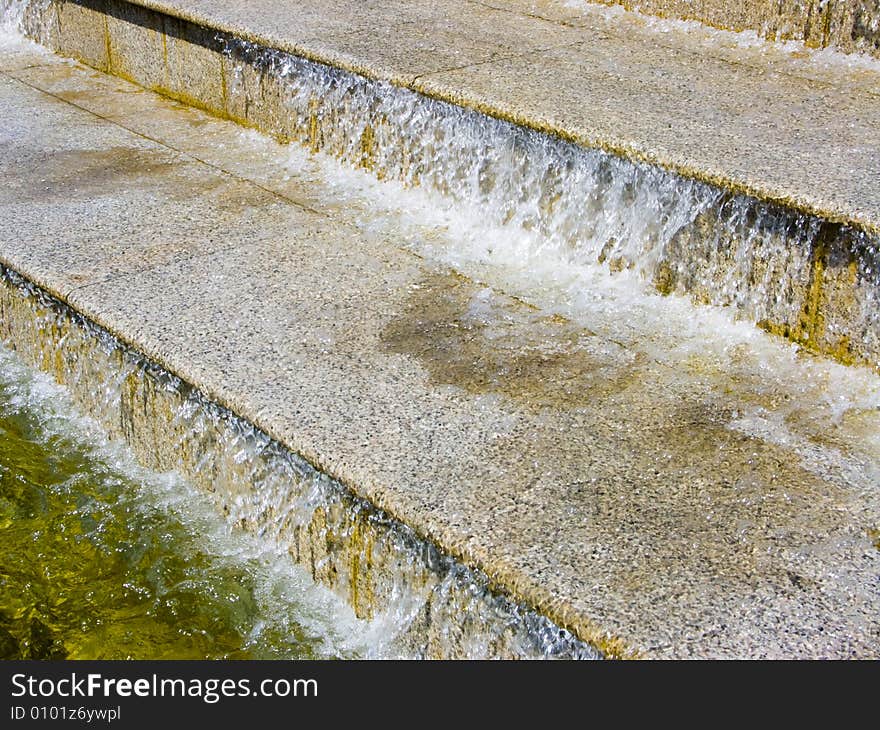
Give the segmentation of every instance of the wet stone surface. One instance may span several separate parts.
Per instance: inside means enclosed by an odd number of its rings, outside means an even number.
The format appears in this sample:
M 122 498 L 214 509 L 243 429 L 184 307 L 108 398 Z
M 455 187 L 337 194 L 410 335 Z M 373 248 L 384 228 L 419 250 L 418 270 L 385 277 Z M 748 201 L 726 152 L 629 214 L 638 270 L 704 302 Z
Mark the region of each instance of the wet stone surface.
M 733 307 L 767 331 L 844 363 L 880 367 L 880 320 L 877 316 L 877 235 L 875 190 L 859 180 L 873 179 L 876 141 L 869 119 L 876 105 L 878 67 L 834 57 L 830 60 L 719 39 L 691 38 L 669 26 L 653 30 L 638 18 L 520 7 L 514 1 L 501 7 L 455 0 L 427 9 L 369 3 L 300 6 L 295 27 L 269 3 L 249 7 L 205 2 L 92 3 L 99 11 L 67 13 L 67 3 L 57 4 L 59 23 L 45 19 L 39 29 L 62 52 L 218 115 L 340 157 L 377 175 L 480 200 L 497 219 L 521 222 L 524 228 L 579 249 L 579 260 L 605 262 L 612 272 L 634 267 L 653 280 L 659 292 L 685 292 L 700 302 Z M 584 197 L 598 211 L 637 200 L 638 209 L 659 209 L 655 221 L 591 229 L 579 222 Z M 590 158 L 579 146 L 562 143 L 556 136 L 613 153 L 572 167 L 571 152 Z M 482 161 L 483 170 L 444 164 L 443 155 L 453 146 L 472 146 L 449 156 Z M 95 31 L 106 32 L 109 61 L 91 48 Z M 534 132 L 508 126 L 508 139 L 498 142 L 502 125 L 492 118 L 510 119 Z M 657 68 L 645 78 L 644 64 L 626 65 L 649 52 Z M 390 86 L 386 80 L 454 103 L 446 104 Z M 821 164 L 825 156 L 847 161 L 838 167 Z M 67 46 L 65 27 L 83 42 Z M 429 65 L 414 62 L 428 44 Z M 629 160 L 648 160 L 648 168 L 630 165 Z M 841 222 L 831 234 L 824 219 Z M 151 124 L 129 116 L 135 128 Z M 384 12 L 396 22 L 379 23 Z M 480 180 L 474 190 L 461 183 Z M 559 79 L 548 90 L 545 78 Z
M 27 83 L 3 79 L 0 123 L 28 142 L 19 157 L 3 158 L 4 175 L 24 179 L 0 198 L 0 254 L 4 261 L 313 464 L 514 596 L 599 647 L 647 656 L 876 656 L 880 610 L 877 475 L 878 384 L 875 374 L 804 355 L 757 331 L 696 309 L 680 298 L 633 294 L 620 309 L 602 309 L 622 279 L 595 279 L 595 302 L 566 314 L 502 293 L 523 283 L 478 284 L 407 244 L 404 211 L 372 216 L 369 192 L 350 192 L 363 181 L 321 176 L 306 158 L 293 157 L 287 180 L 271 172 L 279 158 L 257 156 L 258 142 L 213 119 L 193 125 L 193 112 L 178 114 L 158 98 L 138 97 L 140 115 L 152 114 L 150 139 L 95 115 L 39 90 L 33 73 Z M 206 130 L 224 142 L 208 163 L 200 161 Z M 10 335 L 28 343 L 36 337 L 11 315 Z M 249 202 L 227 213 L 220 190 Z M 118 187 L 97 199 L 92 192 L 106 179 Z M 80 196 L 72 173 L 81 157 L 84 174 Z M 185 244 L 165 255 L 178 229 Z M 353 601 L 366 611 L 369 593 L 359 591 Z M 444 240 L 442 225 L 419 236 Z M 91 83 L 84 71 L 79 93 L 86 95 Z M 40 154 L 40 139 L 60 155 Z M 96 84 L 97 99 L 107 99 L 108 87 Z M 71 260 L 86 278 L 70 278 Z
M 496 393 L 532 409 L 551 408 L 567 409 L 583 407 L 601 398 L 602 394 L 624 389 L 636 374 L 636 365 L 640 357 L 559 317 L 537 311 L 454 274 L 436 274 L 410 285 L 411 296 L 400 316 L 389 323 L 380 336 L 389 352 L 414 357 L 429 373 L 433 384 L 454 386 L 475 395 Z

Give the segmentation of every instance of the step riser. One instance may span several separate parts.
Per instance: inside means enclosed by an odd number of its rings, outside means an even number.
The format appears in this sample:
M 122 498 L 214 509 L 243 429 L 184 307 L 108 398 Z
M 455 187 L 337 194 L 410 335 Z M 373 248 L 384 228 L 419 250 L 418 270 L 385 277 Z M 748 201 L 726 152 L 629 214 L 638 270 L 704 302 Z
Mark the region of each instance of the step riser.
M 365 502 L 355 499 L 346 488 L 322 474 L 251 425 L 205 399 L 198 391 L 130 350 L 107 333 L 7 269 L 0 269 L 0 338 L 26 362 L 46 372 L 67 387 L 79 408 L 99 422 L 111 438 L 127 443 L 143 466 L 158 471 L 177 471 L 211 497 L 230 521 L 279 547 L 352 606 L 359 618 L 382 620 L 383 636 L 397 636 L 392 649 L 407 656 L 438 658 L 484 657 L 532 658 L 548 656 L 598 658 L 599 653 L 541 615 L 491 590 L 485 577 L 466 568 Z M 612 655 L 622 649 L 606 641 L 605 651 Z

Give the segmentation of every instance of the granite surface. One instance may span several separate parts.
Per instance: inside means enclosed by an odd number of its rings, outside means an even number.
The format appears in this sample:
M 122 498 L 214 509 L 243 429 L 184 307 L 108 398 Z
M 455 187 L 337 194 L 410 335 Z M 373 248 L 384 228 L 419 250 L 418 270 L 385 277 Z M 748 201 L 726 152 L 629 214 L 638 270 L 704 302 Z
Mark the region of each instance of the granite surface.
M 303 0 L 294 4 L 262 0 L 230 3 L 217 0 L 132 0 L 136 4 L 259 43 L 405 87 L 593 147 L 654 164 L 694 178 L 877 233 L 880 227 L 880 132 L 880 69 L 876 61 L 861 63 L 763 47 L 655 27 L 628 15 L 542 3 L 537 12 L 530 2 L 504 2 L 501 7 L 471 0 L 445 0 L 435 3 Z
M 695 359 L 676 367 L 644 350 L 630 322 L 611 334 L 547 313 L 404 250 L 393 229 L 369 221 L 369 207 L 340 202 L 337 189 L 314 175 L 285 170 L 236 126 L 64 61 L 24 69 L 8 58 L 0 66 L 0 171 L 6 184 L 0 194 L 0 259 L 298 453 L 462 562 L 485 571 L 495 584 L 601 648 L 646 657 L 877 657 L 880 644 L 880 577 L 877 409 L 851 407 L 833 423 L 820 412 L 822 394 L 798 392 L 794 383 L 772 382 L 763 362 L 746 357 L 736 370 Z M 785 407 L 786 435 L 774 437 L 741 425 L 748 408 L 771 417 Z M 788 349 L 755 333 L 755 340 L 782 357 Z M 816 361 L 816 381 L 841 372 Z M 707 329 L 702 335 L 708 353 L 717 334 Z M 853 388 L 867 375 L 853 369 Z

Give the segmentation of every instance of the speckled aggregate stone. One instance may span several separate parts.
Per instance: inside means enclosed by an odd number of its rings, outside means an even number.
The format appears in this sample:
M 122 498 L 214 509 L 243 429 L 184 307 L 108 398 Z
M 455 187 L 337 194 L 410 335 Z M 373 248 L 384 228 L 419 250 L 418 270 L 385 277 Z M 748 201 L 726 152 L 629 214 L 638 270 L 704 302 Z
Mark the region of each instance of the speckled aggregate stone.
M 711 167 L 711 159 L 729 140 L 722 137 L 717 149 L 694 149 L 706 162 L 699 170 L 689 166 L 695 159 L 678 157 L 683 173 L 718 183 L 710 188 L 647 166 L 593 153 L 547 135 L 561 119 L 570 117 L 578 123 L 568 129 L 582 145 L 602 147 L 630 157 L 652 159 L 653 128 L 674 117 L 684 77 L 677 73 L 687 58 L 704 60 L 731 89 L 763 77 L 781 80 L 796 90 L 809 85 L 877 96 L 876 66 L 841 61 L 736 39 L 703 36 L 710 31 L 664 26 L 661 33 L 637 24 L 649 22 L 640 16 L 592 12 L 565 19 L 553 29 L 508 3 L 503 11 L 480 6 L 458 16 L 450 4 L 427 9 L 435 36 L 423 34 L 419 22 L 404 14 L 400 34 L 418 39 L 412 44 L 383 43 L 379 35 L 395 36 L 395 23 L 376 27 L 376 6 L 339 5 L 336 9 L 350 20 L 351 34 L 331 33 L 293 49 L 298 53 L 400 84 L 435 83 L 441 96 L 459 94 L 459 103 L 480 108 L 487 95 L 498 97 L 496 113 L 545 130 L 535 134 L 432 99 L 271 49 L 291 41 L 266 41 L 259 47 L 202 25 L 124 2 L 89 2 L 85 5 L 54 4 L 34 33 L 61 52 L 191 105 L 319 151 L 336 154 L 384 179 L 386 173 L 404 180 L 421 168 L 445 174 L 446 163 L 424 160 L 434 154 L 431 136 L 459 117 L 477 129 L 499 129 L 534 141 L 532 157 L 540 166 L 546 148 L 619 165 L 655 181 L 666 180 L 707 195 L 727 196 L 664 244 L 662 257 L 648 265 L 655 285 L 662 293 L 688 293 L 701 303 L 735 307 L 765 330 L 844 363 L 880 367 L 876 306 L 876 236 L 828 220 L 859 224 L 859 219 L 826 208 L 823 218 L 799 218 L 798 208 L 810 210 L 810 205 L 789 197 L 779 205 L 729 191 L 747 190 Z M 544 109 L 524 98 L 525 117 L 510 103 L 506 86 L 494 87 L 494 76 L 483 78 L 480 93 L 462 98 L 456 75 L 488 66 L 527 64 L 535 52 L 509 54 L 540 44 L 573 36 L 603 39 L 601 45 L 579 61 L 591 100 L 586 112 L 579 88 L 549 92 Z M 779 122 L 737 96 L 713 101 L 720 113 L 739 120 L 739 139 L 749 136 L 749 125 L 771 128 Z M 766 179 L 786 183 L 787 167 L 767 167 L 763 150 L 732 147 L 724 158 L 729 170 L 751 171 L 766 168 Z M 648 73 L 630 59 L 635 38 L 643 48 L 660 48 L 665 65 Z M 125 125 L 148 134 L 157 127 L 154 115 L 139 115 L 135 104 L 113 112 Z M 418 53 L 440 51 L 461 55 L 449 72 L 427 72 Z M 706 110 L 698 105 L 693 119 L 686 117 L 675 144 L 704 135 Z M 571 202 L 558 209 L 576 215 L 577 198 L 590 192 L 579 189 L 577 173 L 571 189 L 560 193 Z M 829 135 L 811 134 L 830 149 L 846 138 L 833 128 Z M 492 31 L 476 37 L 474 13 L 486 15 Z M 609 118 L 630 137 L 612 138 L 601 130 Z M 805 154 L 788 160 L 808 170 L 822 155 Z M 213 144 L 198 144 L 199 134 L 191 136 L 202 159 L 214 159 Z M 46 81 L 63 99 L 77 94 L 55 78 Z M 632 69 L 632 84 L 617 87 L 617 67 Z M 541 202 L 540 213 L 552 230 L 559 215 Z M 547 47 L 545 56 L 570 52 L 584 43 Z M 535 32 L 517 47 L 510 42 L 529 23 Z M 438 128 L 409 136 L 427 115 Z M 309 187 L 299 185 L 290 194 L 308 206 Z M 409 55 L 406 77 L 398 77 L 401 50 Z M 298 8 L 316 22 L 322 11 L 307 4 Z M 743 245 L 755 253 L 730 259 L 729 251 Z M 93 110 L 105 114 L 93 90 L 88 96 Z M 470 131 L 456 134 L 451 146 L 471 140 Z M 787 263 L 768 280 L 770 261 Z M 852 185 L 870 196 L 873 187 L 851 179 Z M 448 67 L 453 61 L 438 56 L 431 68 Z M 797 128 L 797 114 L 790 114 L 782 128 Z M 706 96 L 714 87 L 700 82 L 695 89 Z M 545 185 L 534 179 L 527 187 L 534 193 Z M 251 179 L 246 161 L 234 168 Z M 664 205 L 677 205 L 688 198 L 679 194 Z M 535 77 L 530 66 L 524 66 L 523 79 Z M 861 133 L 854 122 L 847 131 L 851 137 Z M 732 267 L 751 266 L 750 273 L 732 271 Z M 604 249 L 588 254 L 604 260 Z
M 270 220 L 275 200 L 271 193 L 241 182 L 151 141 L 67 105 L 42 107 L 35 102 L 46 95 L 23 83 L 0 76 L 3 89 L 23 102 L 18 115 L 5 121 L 0 145 L 6 182 L 0 192 L 0 225 L 4 256 L 15 259 L 17 267 L 54 292 L 65 292 L 104 278 L 113 278 L 180 258 L 220 250 L 235 244 L 229 238 L 230 227 L 238 226 L 250 231 L 250 241 L 278 235 Z M 76 248 L 68 246 L 62 233 L 67 225 L 83 232 Z M 46 262 L 55 256 L 64 263 L 54 279 L 47 275 Z M 277 224 L 287 230 L 291 224 L 289 208 Z M 304 228 L 317 215 L 301 210 Z M 39 139 L 33 136 L 34 128 L 46 125 Z M 28 216 L 28 225 L 22 226 L 22 216 Z
M 620 6 L 667 18 L 681 18 L 710 24 L 715 27 L 751 31 L 765 38 L 776 40 L 795 39 L 815 48 L 834 47 L 848 52 L 859 51 L 880 57 L 880 5 L 874 0 L 743 0 L 735 3 L 724 0 L 599 0 L 605 4 Z M 558 0 L 489 0 L 493 6 L 513 5 L 518 8 L 528 3 L 539 15 L 546 11 L 557 12 Z
M 877 413 L 863 413 L 857 423 L 790 425 L 793 433 L 830 446 L 818 458 L 790 443 L 759 438 L 730 426 L 747 405 L 773 406 L 758 366 L 728 373 L 702 364 L 686 373 L 645 355 L 631 335 L 599 336 L 580 325 L 544 313 L 408 253 L 392 238 L 361 223 L 368 211 L 342 205 L 321 181 L 278 173 L 271 160 L 258 158 L 235 126 L 61 61 L 51 67 L 0 71 L 3 189 L 0 193 L 0 259 L 295 451 L 363 497 L 587 641 L 617 640 L 624 653 L 652 657 L 877 657 L 880 644 L 880 551 L 872 544 L 880 519 L 876 443 Z M 793 415 L 807 418 L 811 402 Z

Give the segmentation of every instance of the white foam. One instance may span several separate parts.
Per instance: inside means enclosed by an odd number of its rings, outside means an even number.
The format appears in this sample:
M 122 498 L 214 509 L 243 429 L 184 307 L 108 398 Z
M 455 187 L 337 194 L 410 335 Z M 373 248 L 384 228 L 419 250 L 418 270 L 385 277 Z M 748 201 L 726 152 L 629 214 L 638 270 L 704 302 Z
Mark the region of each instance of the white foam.
M 47 0 L 0 0 L 0 52 L 17 52 L 24 51 L 40 54 L 51 54 L 46 48 L 28 39 L 23 35 L 29 14 L 40 11 L 49 4 Z

